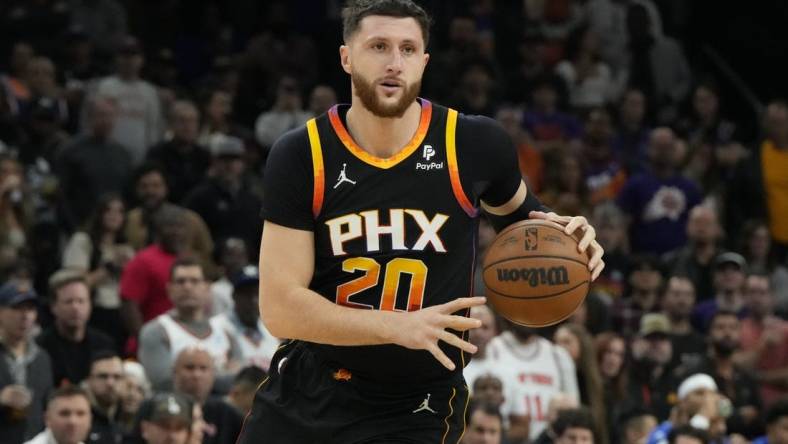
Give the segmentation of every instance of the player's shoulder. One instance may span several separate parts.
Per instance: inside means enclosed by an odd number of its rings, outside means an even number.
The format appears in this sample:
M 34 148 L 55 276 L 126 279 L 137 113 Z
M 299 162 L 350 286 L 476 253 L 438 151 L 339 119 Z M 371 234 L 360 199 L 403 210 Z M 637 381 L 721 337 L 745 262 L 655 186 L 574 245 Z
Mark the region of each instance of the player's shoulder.
M 267 162 L 267 169 L 270 164 L 277 166 L 282 166 L 286 165 L 291 166 L 298 163 L 311 163 L 311 150 L 309 136 L 306 123 L 285 133 L 273 144 L 270 150 Z
M 457 122 L 457 131 L 460 132 L 481 137 L 497 136 L 506 135 L 505 130 L 499 122 L 492 118 L 482 115 L 458 113 Z

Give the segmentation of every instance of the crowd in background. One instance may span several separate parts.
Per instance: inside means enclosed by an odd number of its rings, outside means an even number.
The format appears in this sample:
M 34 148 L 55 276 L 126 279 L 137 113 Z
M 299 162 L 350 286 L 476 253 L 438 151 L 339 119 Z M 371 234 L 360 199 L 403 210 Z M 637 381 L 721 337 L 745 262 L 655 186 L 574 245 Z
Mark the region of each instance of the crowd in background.
M 338 65 L 340 37 L 339 0 L 256 1 L 8 0 L 0 8 L 0 262 L 0 443 L 233 443 L 279 343 L 258 319 L 256 262 L 262 226 L 259 216 L 266 154 L 277 137 L 349 98 L 349 80 Z M 639 0 L 430 1 L 421 2 L 436 18 L 421 95 L 465 113 L 495 117 L 516 143 L 520 167 L 530 189 L 559 214 L 587 216 L 605 250 L 606 268 L 573 318 L 555 328 L 531 330 L 509 323 L 484 306 L 471 312 L 484 323 L 469 339 L 480 349 L 464 373 L 473 395 L 463 444 L 496 443 L 788 443 L 788 105 L 771 97 L 762 115 L 728 117 L 719 79 L 688 61 L 687 12 L 692 2 Z M 482 219 L 479 245 L 483 251 L 495 234 Z

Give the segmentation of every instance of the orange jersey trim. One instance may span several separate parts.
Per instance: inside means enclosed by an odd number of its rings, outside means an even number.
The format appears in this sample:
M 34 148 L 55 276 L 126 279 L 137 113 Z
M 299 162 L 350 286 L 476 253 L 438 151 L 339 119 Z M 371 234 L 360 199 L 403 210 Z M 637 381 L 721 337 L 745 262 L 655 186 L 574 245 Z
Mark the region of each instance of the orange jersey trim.
M 446 127 L 446 141 L 447 161 L 452 189 L 456 199 L 465 212 L 472 218 L 478 216 L 478 211 L 468 198 L 463 189 L 460 178 L 456 153 L 456 127 L 458 114 L 456 110 L 450 109 L 448 111 Z
M 432 111 L 432 107 L 431 102 L 421 98 L 421 115 L 419 125 L 416 132 L 407 145 L 398 152 L 392 156 L 387 158 L 380 158 L 372 155 L 356 144 L 342 122 L 338 112 L 338 106 L 332 107 L 328 112 L 331 125 L 345 147 L 356 157 L 367 164 L 383 169 L 388 169 L 398 164 L 413 153 L 419 146 L 424 139 L 427 133 L 431 119 Z
M 319 216 L 323 204 L 325 184 L 325 175 L 321 145 L 316 123 L 316 119 L 312 118 L 307 122 L 307 126 L 312 157 L 313 171 L 314 178 L 312 211 L 315 218 Z

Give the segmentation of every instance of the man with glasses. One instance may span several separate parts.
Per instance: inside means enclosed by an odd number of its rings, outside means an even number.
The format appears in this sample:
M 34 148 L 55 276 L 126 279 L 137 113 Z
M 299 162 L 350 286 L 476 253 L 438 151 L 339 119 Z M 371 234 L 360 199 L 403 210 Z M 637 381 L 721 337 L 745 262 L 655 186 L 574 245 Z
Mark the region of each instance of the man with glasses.
M 174 308 L 145 324 L 140 331 L 140 345 L 138 357 L 155 389 L 159 390 L 171 388 L 173 364 L 180 351 L 188 347 L 201 347 L 210 353 L 221 377 L 238 369 L 241 356 L 240 348 L 235 340 L 218 324 L 207 317 L 204 311 L 211 294 L 202 267 L 199 262 L 189 259 L 179 259 L 172 265 L 167 291 Z
M 90 362 L 90 373 L 86 380 L 85 387 L 91 404 L 92 418 L 92 425 L 89 437 L 92 444 L 119 444 L 123 438 L 123 432 L 117 420 L 121 408 L 120 397 L 122 388 L 123 364 L 119 356 L 114 351 L 101 351 L 95 353 Z

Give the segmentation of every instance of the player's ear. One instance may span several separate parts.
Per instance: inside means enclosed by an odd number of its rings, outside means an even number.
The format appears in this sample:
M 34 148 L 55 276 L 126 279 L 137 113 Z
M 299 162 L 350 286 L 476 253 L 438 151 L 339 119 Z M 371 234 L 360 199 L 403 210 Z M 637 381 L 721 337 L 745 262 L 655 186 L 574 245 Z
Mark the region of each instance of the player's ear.
M 429 61 L 430 57 L 430 54 L 426 52 L 424 54 L 424 65 L 426 66 Z
M 350 50 L 349 46 L 345 45 L 341 45 L 339 49 L 341 65 L 344 71 L 349 74 L 351 73 L 351 69 Z

